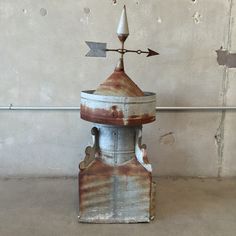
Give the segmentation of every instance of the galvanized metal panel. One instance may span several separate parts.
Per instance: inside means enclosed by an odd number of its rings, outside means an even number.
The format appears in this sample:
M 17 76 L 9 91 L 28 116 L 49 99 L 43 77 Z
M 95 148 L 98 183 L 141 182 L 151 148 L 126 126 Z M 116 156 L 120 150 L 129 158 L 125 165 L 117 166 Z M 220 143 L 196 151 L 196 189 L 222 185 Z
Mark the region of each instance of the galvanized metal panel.
M 114 165 L 118 165 L 132 159 L 135 155 L 135 149 L 134 147 L 135 145 L 136 127 L 119 126 L 103 125 L 96 125 L 96 126 L 99 131 L 99 145 L 101 156 L 101 157 L 107 164 Z
M 109 166 L 97 158 L 87 169 L 80 171 L 79 176 L 79 195 L 80 199 L 79 204 L 80 208 L 79 213 L 79 222 L 104 223 L 119 223 L 150 222 L 151 191 L 151 184 L 152 178 L 150 173 L 138 162 L 136 158 L 134 158 L 130 161 L 120 166 Z
M 134 126 L 141 125 L 147 123 L 154 122 L 156 113 L 155 111 L 156 101 L 156 97 L 155 93 L 145 92 L 143 97 L 128 97 L 110 96 L 98 95 L 94 94 L 94 90 L 88 90 L 81 92 L 81 118 L 85 120 L 97 123 L 113 125 L 117 125 Z

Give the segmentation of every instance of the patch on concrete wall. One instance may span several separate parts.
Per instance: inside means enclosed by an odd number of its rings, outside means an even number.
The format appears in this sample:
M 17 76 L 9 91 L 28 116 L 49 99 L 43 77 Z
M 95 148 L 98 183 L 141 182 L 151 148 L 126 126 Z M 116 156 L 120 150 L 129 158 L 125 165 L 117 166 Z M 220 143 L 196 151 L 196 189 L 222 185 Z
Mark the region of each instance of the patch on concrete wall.
M 47 9 L 43 8 L 41 8 L 40 11 L 40 15 L 42 16 L 46 16 L 47 14 Z
M 157 21 L 160 25 L 162 22 L 162 21 L 161 17 L 157 17 Z
M 202 16 L 199 12 L 195 12 L 193 16 L 192 16 L 195 24 L 199 24 L 200 23 L 200 19 Z
M 90 8 L 86 7 L 84 9 L 84 13 L 87 14 L 91 13 L 90 12 Z
M 219 65 L 224 65 L 228 67 L 229 68 L 236 68 L 236 53 L 231 53 L 227 50 L 226 50 L 221 47 L 220 49 L 216 50 L 217 56 L 217 61 Z
M 173 145 L 175 143 L 175 139 L 174 134 L 173 132 L 170 132 L 165 134 L 161 136 L 160 137 L 160 143 L 166 145 Z

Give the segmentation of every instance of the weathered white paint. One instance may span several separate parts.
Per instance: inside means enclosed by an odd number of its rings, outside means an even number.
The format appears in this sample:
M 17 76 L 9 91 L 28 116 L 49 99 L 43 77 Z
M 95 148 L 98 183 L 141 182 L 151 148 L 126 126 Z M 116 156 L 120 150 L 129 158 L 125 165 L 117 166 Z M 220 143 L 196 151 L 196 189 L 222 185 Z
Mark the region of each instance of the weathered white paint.
M 129 35 L 128 21 L 127 20 L 126 8 L 124 5 L 124 8 L 123 8 L 119 23 L 118 25 L 117 32 L 118 35 Z

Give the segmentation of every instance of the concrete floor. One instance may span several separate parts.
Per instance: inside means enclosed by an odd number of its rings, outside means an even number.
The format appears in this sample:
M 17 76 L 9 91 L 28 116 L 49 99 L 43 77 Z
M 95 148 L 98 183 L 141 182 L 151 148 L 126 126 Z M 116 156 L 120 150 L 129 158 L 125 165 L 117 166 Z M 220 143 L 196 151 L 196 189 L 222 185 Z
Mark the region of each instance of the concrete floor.
M 157 236 L 167 235 L 196 236 L 194 235 L 219 236 L 232 236 L 236 235 L 236 179 L 226 179 L 221 181 L 213 179 L 158 179 L 158 196 L 157 219 L 153 222 L 149 224 L 106 225 L 92 224 L 81 224 L 77 223 L 77 179 L 6 179 L 0 181 L 0 236 L 29 236 L 38 235 L 42 236 L 79 235 L 93 236 L 108 235 L 116 236 L 117 235 L 159 235 Z

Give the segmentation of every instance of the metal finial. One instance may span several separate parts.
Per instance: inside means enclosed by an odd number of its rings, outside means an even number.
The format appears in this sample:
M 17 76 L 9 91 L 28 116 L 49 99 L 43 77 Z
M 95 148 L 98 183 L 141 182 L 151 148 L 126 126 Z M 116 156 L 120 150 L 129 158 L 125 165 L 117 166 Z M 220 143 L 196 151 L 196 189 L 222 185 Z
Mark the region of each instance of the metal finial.
M 124 7 L 122 11 L 120 19 L 117 30 L 117 34 L 119 39 L 123 42 L 125 41 L 129 34 L 128 22 L 127 17 L 125 4 Z
M 122 56 L 118 61 L 118 62 L 116 66 L 115 71 L 124 71 L 124 62 Z

